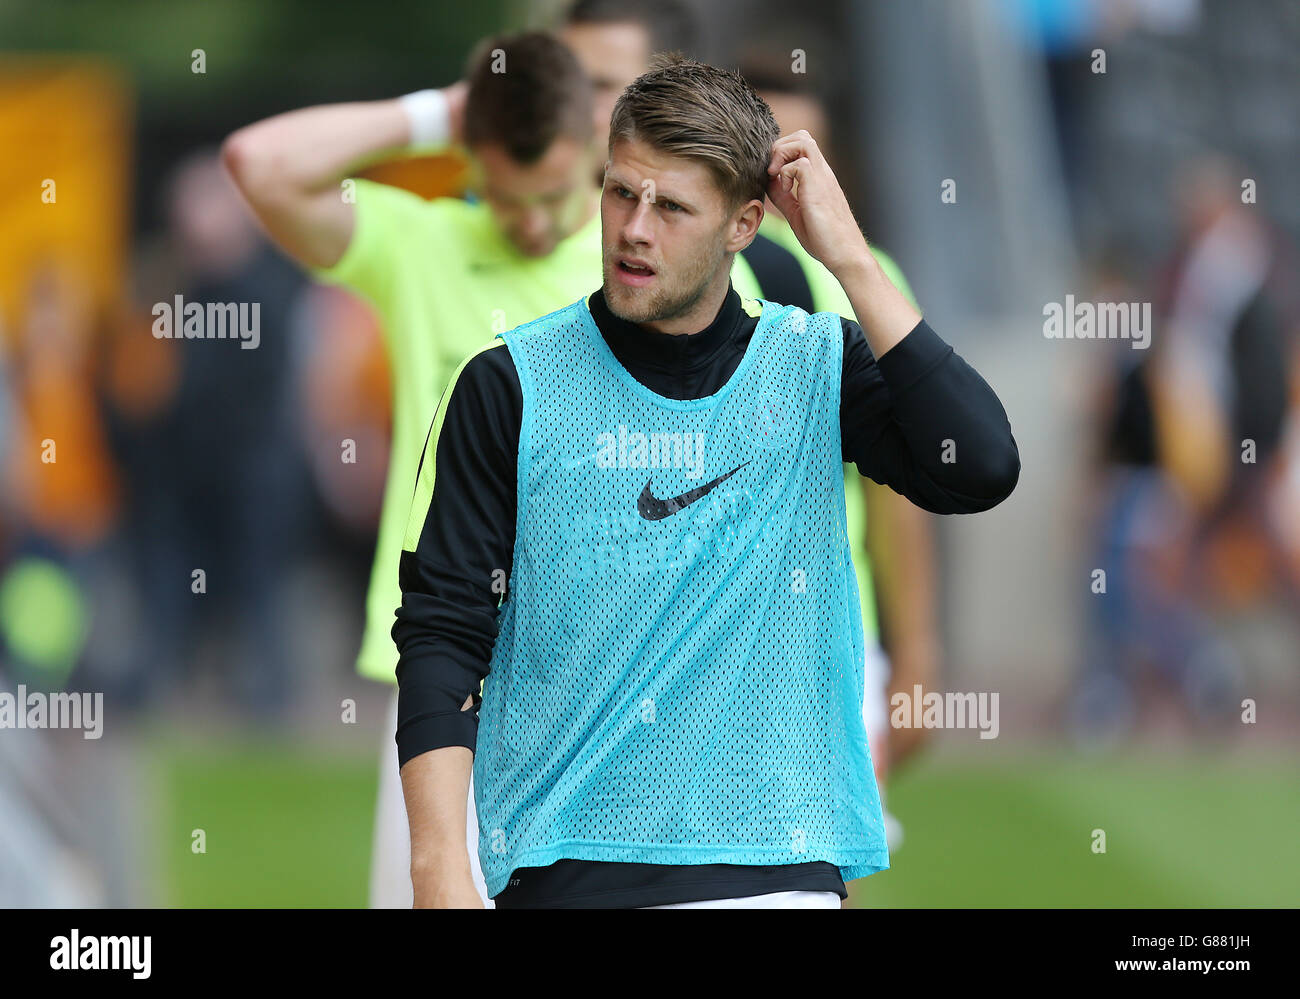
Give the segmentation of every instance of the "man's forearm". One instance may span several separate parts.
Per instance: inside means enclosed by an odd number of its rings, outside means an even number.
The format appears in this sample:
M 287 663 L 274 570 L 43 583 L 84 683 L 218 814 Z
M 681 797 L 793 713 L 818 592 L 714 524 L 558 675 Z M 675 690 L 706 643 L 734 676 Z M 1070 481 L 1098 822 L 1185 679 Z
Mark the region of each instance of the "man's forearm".
M 466 836 L 468 793 L 474 754 L 464 746 L 448 746 L 422 754 L 410 760 L 400 771 L 410 831 L 412 879 L 415 907 L 456 905 L 467 887 L 476 900 Z
M 367 164 L 390 156 L 410 145 L 411 123 L 399 99 L 319 106 L 285 113 L 240 129 L 226 139 L 221 155 L 229 173 L 271 238 L 288 254 L 307 267 L 332 267 L 343 255 L 352 236 L 355 215 L 352 200 L 345 198 L 340 184 Z
M 846 264 L 838 266 L 833 273 L 848 297 L 857 320 L 864 332 L 873 355 L 878 359 L 907 335 L 922 319 L 921 315 L 889 279 L 864 243 L 862 254 Z
M 253 192 L 275 186 L 312 193 L 331 188 L 369 163 L 390 156 L 410 143 L 410 123 L 398 99 L 315 106 L 278 115 L 240 129 L 228 139 L 242 155 L 242 172 Z

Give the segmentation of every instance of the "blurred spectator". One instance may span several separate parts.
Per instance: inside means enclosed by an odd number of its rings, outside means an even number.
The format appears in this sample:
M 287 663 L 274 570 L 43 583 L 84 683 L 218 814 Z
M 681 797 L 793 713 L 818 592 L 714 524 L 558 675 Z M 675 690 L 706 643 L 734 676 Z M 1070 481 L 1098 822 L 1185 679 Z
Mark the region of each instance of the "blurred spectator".
M 17 440 L 8 476 L 29 544 L 71 552 L 85 550 L 103 539 L 116 514 L 116 486 L 98 409 L 92 349 L 93 322 L 83 282 L 52 259 L 36 269 L 30 282 L 14 365 L 15 394 L 26 433 Z
M 1180 36 L 1193 31 L 1201 21 L 1200 0 L 999 0 L 1001 13 L 1023 46 L 1041 58 L 1057 147 L 1073 219 L 1081 231 L 1091 205 L 1085 198 L 1086 189 L 1095 179 L 1098 137 L 1089 129 L 1089 116 L 1095 113 L 1098 89 L 1106 85 L 1108 71 L 1105 61 L 1114 42 L 1133 31 Z
M 233 303 L 259 307 L 257 339 L 179 338 L 181 317 L 175 317 L 178 339 L 160 342 L 178 357 L 174 393 L 158 407 L 124 423 L 123 453 L 131 484 L 130 532 L 142 604 L 142 637 L 146 645 L 130 693 L 146 701 L 177 680 L 181 668 L 191 668 L 202 637 L 213 638 L 218 623 L 235 640 L 223 667 L 238 702 L 254 712 L 274 718 L 289 705 L 291 673 L 283 610 L 283 583 L 304 498 L 293 417 L 295 404 L 290 358 L 290 318 L 304 283 L 297 271 L 263 241 L 211 149 L 187 157 L 172 174 L 166 190 L 169 233 L 179 280 L 164 291 L 155 275 L 154 290 L 169 308 L 177 292 L 186 304 Z M 202 587 L 195 581 L 195 570 L 203 570 Z
M 98 323 L 84 277 L 60 257 L 50 257 L 33 266 L 21 307 L 11 367 L 11 433 L 4 476 L 4 507 L 9 520 L 5 569 L 0 582 L 0 632 L 8 665 L 16 680 L 49 689 L 62 688 L 81 655 L 86 629 L 86 592 L 118 510 L 118 489 L 96 390 L 94 346 Z
M 9 469 L 15 468 L 13 457 L 19 432 L 19 418 L 13 390 L 7 331 L 0 320 L 0 468 Z M 9 534 L 13 528 L 15 498 L 12 488 L 0 488 L 0 553 L 5 550 Z
M 1114 734 L 1132 724 L 1137 714 L 1135 688 L 1146 663 L 1177 688 L 1196 717 L 1226 716 L 1235 711 L 1243 671 L 1237 655 L 1212 622 L 1224 603 L 1261 597 L 1264 582 L 1277 583 L 1299 609 L 1293 565 L 1287 558 L 1286 529 L 1270 496 L 1282 480 L 1281 445 L 1287 425 L 1296 316 L 1293 254 L 1278 231 L 1262 219 L 1258 207 L 1241 202 L 1240 169 L 1208 156 L 1189 167 L 1175 188 L 1181 237 L 1156 289 L 1153 347 L 1140 353 L 1124 349 L 1104 434 L 1104 490 L 1095 567 L 1106 570 L 1106 592 L 1091 594 L 1083 667 L 1073 705 L 1074 721 L 1082 735 Z M 1249 552 L 1263 554 L 1264 577 L 1242 580 L 1258 562 Z
M 368 574 L 370 552 L 379 520 L 391 435 L 391 387 L 382 332 L 372 309 L 361 299 L 338 288 L 318 284 L 307 289 L 300 320 L 306 334 L 298 338 L 299 359 L 294 366 L 301 370 L 305 416 L 302 430 L 315 490 L 330 521 L 362 543 L 365 551 L 358 575 Z M 350 448 L 351 463 L 340 461 L 342 447 Z

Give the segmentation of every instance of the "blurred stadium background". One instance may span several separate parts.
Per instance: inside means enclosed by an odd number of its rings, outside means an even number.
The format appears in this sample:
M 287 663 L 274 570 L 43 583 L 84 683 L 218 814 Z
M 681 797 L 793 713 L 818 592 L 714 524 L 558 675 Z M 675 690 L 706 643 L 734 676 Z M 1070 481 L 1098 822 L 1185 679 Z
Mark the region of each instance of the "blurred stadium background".
M 698 56 L 725 65 L 805 50 L 809 83 L 828 105 L 839 174 L 868 235 L 901 263 L 930 321 L 1000 392 L 1021 449 L 1023 476 L 1011 499 L 979 518 L 938 520 L 943 652 L 941 689 L 1000 693 L 1000 736 L 941 730 L 890 779 L 888 803 L 906 832 L 889 871 L 854 884 L 856 906 L 1297 906 L 1300 736 L 1300 381 L 1297 376 L 1300 214 L 1300 5 L 1286 0 L 919 0 L 909 3 L 722 1 L 696 5 L 703 33 Z M 386 97 L 456 81 L 475 41 L 498 30 L 548 23 L 564 4 L 404 2 L 347 7 L 298 1 L 0 3 L 0 687 L 104 692 L 104 734 L 0 729 L 0 905 L 364 906 L 385 691 L 352 673 L 388 448 L 387 362 L 369 309 L 340 291 L 314 287 L 260 239 L 211 159 L 223 136 L 251 121 L 307 104 Z M 258 351 L 151 337 L 151 304 L 227 287 L 233 272 L 253 274 L 264 327 Z M 1075 300 L 1153 303 L 1153 346 L 1044 336 L 1044 305 Z M 389 165 L 377 176 L 430 195 L 458 192 L 464 164 L 450 156 Z M 1217 278 L 1243 256 L 1263 263 L 1233 284 Z M 1095 568 L 1110 576 L 1109 600 L 1091 592 Z M 191 592 L 191 570 L 206 567 L 207 593 Z M 356 441 L 356 463 L 339 462 L 340 440 Z M 1090 850 L 1094 829 L 1107 831 L 1107 853 Z M 45 439 L 57 441 L 58 462 L 40 461 Z M 1254 464 L 1240 460 L 1245 438 L 1258 444 Z

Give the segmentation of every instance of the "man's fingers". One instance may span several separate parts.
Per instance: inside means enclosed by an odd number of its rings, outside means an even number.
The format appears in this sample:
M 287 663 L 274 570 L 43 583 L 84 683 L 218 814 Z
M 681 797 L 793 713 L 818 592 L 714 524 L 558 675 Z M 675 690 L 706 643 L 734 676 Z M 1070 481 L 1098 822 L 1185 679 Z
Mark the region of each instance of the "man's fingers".
M 782 189 L 789 192 L 797 198 L 798 185 L 807 178 L 812 166 L 810 160 L 806 157 L 801 157 L 786 164 L 780 168 L 778 175 L 782 184 Z
M 783 146 L 795 144 L 815 145 L 815 141 L 811 134 L 806 130 L 801 129 L 778 138 L 773 145 L 774 149 L 779 146 Z
M 773 152 L 768 169 L 769 174 L 774 174 L 790 161 L 806 156 L 807 151 L 799 142 L 788 142 L 780 139 L 773 147 Z
M 768 170 L 769 174 L 774 174 L 787 163 L 802 157 L 810 159 L 818 153 L 817 146 L 811 135 L 804 129 L 777 140 L 772 146 L 773 153 Z
M 767 188 L 767 195 L 784 215 L 790 207 L 791 197 L 784 186 L 784 179 L 779 175 L 773 175 L 769 180 Z

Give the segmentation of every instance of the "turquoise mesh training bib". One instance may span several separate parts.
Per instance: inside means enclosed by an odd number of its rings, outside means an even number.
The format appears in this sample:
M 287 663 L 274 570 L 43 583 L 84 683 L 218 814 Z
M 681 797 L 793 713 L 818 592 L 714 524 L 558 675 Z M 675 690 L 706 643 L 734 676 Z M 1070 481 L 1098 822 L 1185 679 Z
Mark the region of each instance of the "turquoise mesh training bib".
M 839 411 L 843 337 L 839 316 L 766 303 L 739 368 L 715 396 L 685 402 L 662 397 L 636 382 L 615 359 L 582 301 L 504 334 L 523 389 L 515 557 L 483 698 L 474 768 L 482 866 L 490 896 L 502 891 L 515 868 L 545 866 L 563 858 L 613 862 L 768 865 L 826 861 L 838 866 L 845 881 L 889 868 L 881 810 L 862 717 L 864 651 L 859 599 L 846 533 Z

